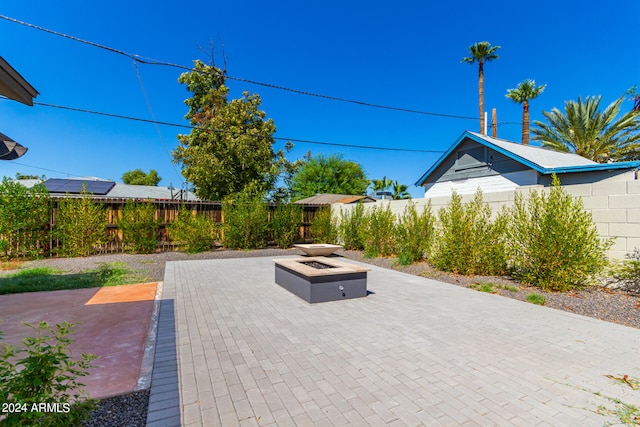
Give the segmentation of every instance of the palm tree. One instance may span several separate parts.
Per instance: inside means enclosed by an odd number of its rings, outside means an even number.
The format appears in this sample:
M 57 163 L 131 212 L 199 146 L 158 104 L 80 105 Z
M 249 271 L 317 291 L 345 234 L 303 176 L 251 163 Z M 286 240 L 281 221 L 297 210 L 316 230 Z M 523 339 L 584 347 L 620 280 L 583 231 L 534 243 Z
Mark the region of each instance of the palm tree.
M 378 179 L 372 181 L 374 195 L 378 195 L 379 193 L 384 193 L 391 186 L 393 182 L 385 176 L 383 178 L 378 180 Z M 384 194 L 383 194 L 383 198 L 384 198 Z
M 540 95 L 545 89 L 546 85 L 543 85 L 536 87 L 534 80 L 529 79 L 521 82 L 513 89 L 508 89 L 506 96 L 509 99 L 519 104 L 523 104 L 522 135 L 522 145 L 529 145 L 529 129 L 530 125 L 529 106 L 529 101 Z
M 480 133 L 485 134 L 484 103 L 484 63 L 494 60 L 499 58 L 496 52 L 501 46 L 492 46 L 487 40 L 470 45 L 468 49 L 471 56 L 463 58 L 461 62 L 466 63 L 473 64 L 477 61 L 479 70 L 478 77 L 479 112 L 480 114 Z
M 403 184 L 401 184 L 396 180 L 392 185 L 393 192 L 392 196 L 393 200 L 400 200 L 411 199 L 412 197 L 408 191 L 408 186 Z
M 533 139 L 541 142 L 543 146 L 558 151 L 573 152 L 594 161 L 602 163 L 610 161 L 637 159 L 640 154 L 640 112 L 632 110 L 617 119 L 625 95 L 610 104 L 603 112 L 599 111 L 601 96 L 595 97 L 588 97 L 583 101 L 579 96 L 578 101 L 565 101 L 565 113 L 556 108 L 551 111 L 542 113 L 548 123 L 534 121 Z

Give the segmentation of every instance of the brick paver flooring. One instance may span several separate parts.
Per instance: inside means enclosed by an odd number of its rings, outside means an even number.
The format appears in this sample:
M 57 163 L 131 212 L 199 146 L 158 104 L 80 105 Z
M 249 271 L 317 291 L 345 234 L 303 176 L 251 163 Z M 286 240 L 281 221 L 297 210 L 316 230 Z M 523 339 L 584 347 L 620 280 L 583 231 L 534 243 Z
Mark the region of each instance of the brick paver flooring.
M 519 425 L 600 426 L 614 419 L 595 414 L 597 406 L 608 402 L 593 393 L 597 392 L 639 405 L 640 393 L 606 379 L 605 374 L 640 376 L 640 330 L 375 267 L 368 275 L 368 289 L 373 293 L 366 297 L 311 305 L 274 283 L 274 265 L 271 258 L 167 262 L 147 425 L 266 426 L 461 426 Z

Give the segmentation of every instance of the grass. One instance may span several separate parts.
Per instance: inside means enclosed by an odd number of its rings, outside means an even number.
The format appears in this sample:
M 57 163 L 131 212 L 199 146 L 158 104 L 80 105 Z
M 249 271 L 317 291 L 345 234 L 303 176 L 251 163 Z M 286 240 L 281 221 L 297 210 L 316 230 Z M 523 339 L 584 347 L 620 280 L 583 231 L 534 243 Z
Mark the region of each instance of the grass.
M 499 288 L 501 290 L 506 290 L 512 292 L 518 292 L 520 288 L 513 286 L 496 284 L 489 282 L 484 283 L 478 282 L 471 285 L 471 288 L 477 290 L 481 292 L 492 293 L 497 293 Z
M 527 295 L 526 300 L 531 303 L 533 304 L 540 305 L 544 305 L 546 301 L 544 296 L 540 294 L 532 293 L 531 293 Z
M 519 288 L 515 286 L 503 285 L 497 285 L 497 288 L 505 290 L 512 292 L 518 292 L 519 290 Z
M 494 284 L 489 282 L 487 283 L 475 283 L 471 285 L 471 288 L 477 290 L 481 292 L 490 293 L 494 293 L 498 292 L 494 288 Z
M 617 418 L 621 424 L 628 426 L 640 426 L 640 407 L 624 402 L 619 399 L 605 396 L 600 393 L 593 393 L 608 400 L 613 404 L 613 408 L 605 405 L 602 405 L 597 408 L 596 413 Z M 636 391 L 640 389 L 640 379 L 636 378 L 629 378 L 628 375 L 621 376 L 605 375 L 610 379 L 615 382 L 628 386 Z M 613 423 L 608 423 L 605 425 L 613 425 Z
M 3 260 L 1 261 L 0 262 L 0 271 L 9 271 L 19 269 L 21 265 L 22 265 L 24 261 L 18 260 Z
M 0 276 L 0 295 L 17 293 L 74 289 L 121 285 L 135 283 L 144 280 L 138 272 L 130 270 L 125 263 L 121 262 L 102 263 L 97 269 L 71 274 L 65 274 L 61 271 L 53 268 L 45 267 L 23 269 L 15 272 Z

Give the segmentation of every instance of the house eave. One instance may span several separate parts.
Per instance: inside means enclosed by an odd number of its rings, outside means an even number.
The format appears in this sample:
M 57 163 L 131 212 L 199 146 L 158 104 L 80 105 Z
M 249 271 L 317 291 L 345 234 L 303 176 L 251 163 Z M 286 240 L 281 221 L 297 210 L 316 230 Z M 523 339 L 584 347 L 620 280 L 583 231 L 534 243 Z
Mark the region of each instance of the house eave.
M 33 98 L 37 97 L 38 91 L 21 76 L 5 59 L 0 56 L 0 94 L 14 100 L 33 107 Z

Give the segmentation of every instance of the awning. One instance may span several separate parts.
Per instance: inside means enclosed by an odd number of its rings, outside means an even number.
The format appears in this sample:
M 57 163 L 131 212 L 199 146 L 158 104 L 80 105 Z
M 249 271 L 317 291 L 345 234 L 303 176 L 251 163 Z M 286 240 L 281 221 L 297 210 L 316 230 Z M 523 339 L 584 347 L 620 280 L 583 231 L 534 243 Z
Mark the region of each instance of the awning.
M 22 156 L 26 153 L 28 149 L 15 141 L 9 137 L 0 132 L 0 160 L 14 160 Z

